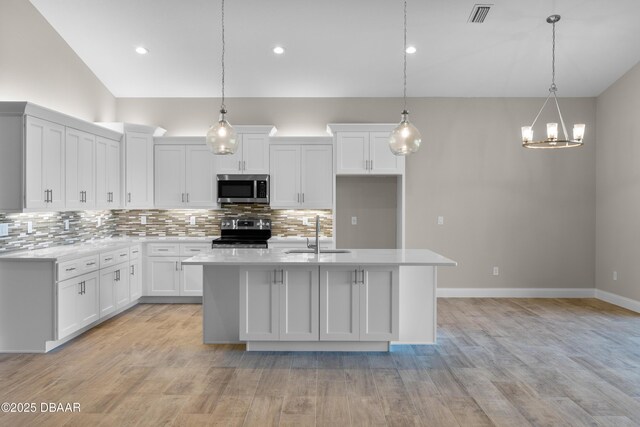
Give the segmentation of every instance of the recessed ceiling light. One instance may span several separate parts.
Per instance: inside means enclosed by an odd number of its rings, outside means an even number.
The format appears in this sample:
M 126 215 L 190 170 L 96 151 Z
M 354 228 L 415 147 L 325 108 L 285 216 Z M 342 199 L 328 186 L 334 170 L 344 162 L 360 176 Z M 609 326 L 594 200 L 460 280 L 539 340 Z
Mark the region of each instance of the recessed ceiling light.
M 406 49 L 406 53 L 411 54 L 415 54 L 417 50 L 415 46 L 408 46 Z
M 148 49 L 142 46 L 138 46 L 140 47 L 136 47 L 135 51 L 139 54 L 142 55 L 144 55 L 148 53 Z
M 280 46 L 277 46 L 273 48 L 273 52 L 278 55 L 280 55 L 284 54 L 285 50 L 284 48 Z

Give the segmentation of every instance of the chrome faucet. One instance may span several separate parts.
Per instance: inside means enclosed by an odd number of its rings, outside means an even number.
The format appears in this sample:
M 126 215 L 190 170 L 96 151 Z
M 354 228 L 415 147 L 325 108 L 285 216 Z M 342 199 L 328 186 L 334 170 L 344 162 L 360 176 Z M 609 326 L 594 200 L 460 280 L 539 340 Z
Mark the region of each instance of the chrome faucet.
M 307 237 L 307 248 L 312 249 L 314 249 L 314 253 L 316 254 L 320 254 L 319 234 L 320 232 L 320 216 L 316 214 L 316 220 L 315 241 L 315 245 L 309 243 L 309 239 Z

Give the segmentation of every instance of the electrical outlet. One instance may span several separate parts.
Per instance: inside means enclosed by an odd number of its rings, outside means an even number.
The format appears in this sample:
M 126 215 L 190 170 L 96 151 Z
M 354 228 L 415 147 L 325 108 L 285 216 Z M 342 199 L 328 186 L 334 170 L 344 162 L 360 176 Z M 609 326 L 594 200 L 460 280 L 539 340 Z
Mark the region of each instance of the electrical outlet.
M 492 272 L 494 276 L 498 276 L 499 274 L 499 267 L 495 266 L 493 268 L 493 272 Z
M 618 280 L 618 275 L 617 271 L 613 271 L 613 280 L 616 281 Z
M 302 223 L 304 226 L 308 226 L 309 224 L 309 218 L 307 217 L 302 217 Z
M 102 218 L 100 215 L 97 220 L 97 227 L 101 227 L 102 225 Z
M 3 237 L 8 236 L 9 230 L 9 224 L 7 223 L 2 223 L 4 224 L 0 224 L 0 237 Z
M 438 216 L 437 219 L 437 224 L 439 225 L 443 225 L 444 223 L 444 217 L 442 216 Z
M 190 222 L 189 220 L 190 225 L 196 225 L 196 217 L 194 216 L 190 216 Z
M 67 219 L 65 220 L 64 221 L 64 230 L 67 231 L 69 230 L 69 220 Z
M 27 224 L 27 233 L 29 234 L 33 233 L 33 225 L 32 221 L 28 221 Z
M 357 225 L 357 218 L 356 216 L 352 216 L 351 219 L 351 224 L 353 225 Z
M 147 223 L 147 216 L 143 215 L 140 218 L 140 222 L 142 225 L 146 225 Z

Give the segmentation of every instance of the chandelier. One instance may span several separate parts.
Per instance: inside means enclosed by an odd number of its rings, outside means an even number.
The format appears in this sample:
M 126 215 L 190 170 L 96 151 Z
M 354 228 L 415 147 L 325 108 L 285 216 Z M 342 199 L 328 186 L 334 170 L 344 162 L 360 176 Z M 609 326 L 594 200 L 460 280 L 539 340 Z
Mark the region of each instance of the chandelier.
M 551 15 L 545 20 L 553 26 L 552 34 L 552 82 L 549 90 L 549 94 L 535 118 L 531 126 L 524 126 L 521 128 L 522 134 L 522 146 L 526 148 L 541 148 L 545 149 L 564 148 L 578 147 L 582 145 L 585 131 L 585 124 L 574 124 L 573 131 L 573 138 L 569 139 L 566 127 L 560 109 L 557 97 L 557 87 L 555 83 L 555 71 L 556 23 L 561 19 L 561 15 Z M 534 140 L 533 133 L 533 128 L 541 114 L 551 97 L 552 97 L 556 107 L 563 134 L 562 138 L 559 135 L 558 123 L 547 123 L 547 135 L 546 139 Z

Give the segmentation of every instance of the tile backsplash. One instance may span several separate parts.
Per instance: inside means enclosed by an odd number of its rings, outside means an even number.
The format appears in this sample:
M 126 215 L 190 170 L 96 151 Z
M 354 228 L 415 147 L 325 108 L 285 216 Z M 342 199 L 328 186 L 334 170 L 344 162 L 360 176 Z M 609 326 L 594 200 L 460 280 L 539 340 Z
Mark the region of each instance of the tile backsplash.
M 195 236 L 216 236 L 220 234 L 219 225 L 222 217 L 250 217 L 271 218 L 273 237 L 313 237 L 315 232 L 315 215 L 321 215 L 321 237 L 332 237 L 332 210 L 289 210 L 271 209 L 267 206 L 253 205 L 228 205 L 221 209 L 213 210 L 125 210 L 103 211 L 80 211 L 15 214 L 0 213 L 0 224 L 9 224 L 9 236 L 0 237 L 0 253 L 17 250 L 46 248 L 51 246 L 66 245 L 117 236 Z M 32 222 L 32 232 L 27 234 L 28 222 Z M 196 217 L 196 225 L 190 225 L 191 216 Z M 64 229 L 64 221 L 69 220 L 69 230 Z M 141 216 L 146 216 L 146 225 L 141 224 Z M 308 225 L 303 224 L 304 218 L 308 218 Z
M 332 210 L 272 210 L 268 206 L 252 205 L 226 205 L 223 209 L 213 210 L 120 210 L 112 212 L 115 217 L 117 234 L 125 236 L 218 236 L 220 232 L 220 222 L 223 217 L 241 218 L 246 217 L 271 218 L 272 222 L 272 233 L 274 237 L 312 237 L 315 232 L 315 216 L 320 215 L 321 237 L 332 237 Z M 190 225 L 190 216 L 195 216 L 196 225 Z M 141 223 L 141 216 L 146 216 L 146 226 Z M 303 218 L 308 218 L 308 225 L 303 224 Z
M 0 237 L 0 253 L 16 250 L 29 249 L 37 249 L 61 245 L 68 245 L 80 242 L 84 242 L 114 236 L 116 228 L 115 217 L 111 211 L 70 211 L 66 212 L 50 212 L 22 214 L 12 214 L 0 213 L 0 224 L 8 224 L 9 232 L 8 236 Z M 64 230 L 65 220 L 69 220 L 69 230 Z M 28 222 L 32 222 L 32 232 L 28 233 Z

